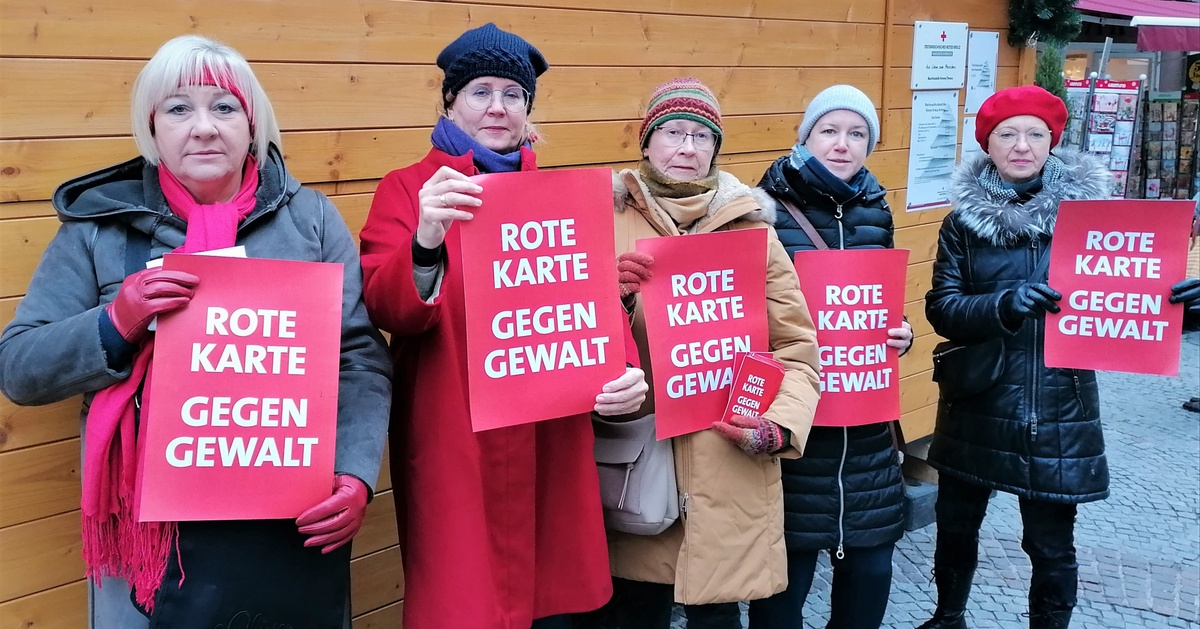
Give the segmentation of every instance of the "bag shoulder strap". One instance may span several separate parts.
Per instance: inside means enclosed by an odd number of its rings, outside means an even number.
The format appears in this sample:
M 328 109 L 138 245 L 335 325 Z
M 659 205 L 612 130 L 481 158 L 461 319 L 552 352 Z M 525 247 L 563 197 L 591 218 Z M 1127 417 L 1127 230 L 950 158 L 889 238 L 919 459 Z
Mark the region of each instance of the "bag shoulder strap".
M 1050 245 L 1046 245 L 1030 278 L 1030 281 L 1036 283 L 1048 283 L 1048 271 L 1050 263 Z
M 901 453 L 902 457 L 906 454 L 908 450 L 906 440 L 904 436 L 903 429 L 899 419 L 889 421 L 889 431 L 892 439 L 892 443 L 896 450 Z
M 786 199 L 780 197 L 776 199 L 784 207 L 805 233 L 809 237 L 816 249 L 821 250 L 829 250 L 830 248 L 821 237 L 811 222 L 796 206 Z

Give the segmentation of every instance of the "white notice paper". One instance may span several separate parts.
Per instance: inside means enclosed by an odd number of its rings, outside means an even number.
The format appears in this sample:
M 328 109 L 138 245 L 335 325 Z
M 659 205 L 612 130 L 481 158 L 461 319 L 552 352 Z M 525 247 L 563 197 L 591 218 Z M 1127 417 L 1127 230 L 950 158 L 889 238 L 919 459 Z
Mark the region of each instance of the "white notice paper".
M 911 89 L 916 90 L 941 89 L 958 89 L 964 86 L 967 56 L 968 24 L 962 23 L 917 21 L 914 26 L 913 55 Z
M 983 154 L 983 150 L 975 139 L 976 121 L 975 117 L 971 116 L 963 118 L 962 127 L 962 135 L 960 157 L 960 162 L 966 162 L 972 160 L 977 156 Z
M 931 209 L 948 205 L 950 178 L 956 163 L 958 125 L 958 90 L 953 90 L 914 92 L 911 124 L 906 209 L 912 211 Z
M 199 252 L 193 255 L 247 258 L 244 244 L 231 247 Z M 161 268 L 163 264 L 163 258 L 159 257 L 146 262 L 146 269 Z M 157 316 L 148 325 L 148 331 L 156 331 Z
M 977 114 L 983 102 L 995 92 L 999 38 L 999 32 L 971 31 L 969 35 L 965 114 Z

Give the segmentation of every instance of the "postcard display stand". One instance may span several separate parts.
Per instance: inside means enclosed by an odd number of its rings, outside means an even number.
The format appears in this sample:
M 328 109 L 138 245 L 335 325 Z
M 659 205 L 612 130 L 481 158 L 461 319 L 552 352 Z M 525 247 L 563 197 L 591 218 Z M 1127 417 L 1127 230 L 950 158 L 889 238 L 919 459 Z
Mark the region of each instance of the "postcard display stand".
M 1115 179 L 1112 198 L 1139 198 L 1141 171 L 1141 152 L 1137 141 L 1139 104 L 1141 93 L 1139 81 L 1116 81 L 1095 79 L 1094 90 L 1090 79 L 1078 80 L 1067 79 L 1065 83 L 1070 116 L 1063 144 L 1096 154 L 1106 159 Z
M 1200 93 L 1194 92 L 1183 96 L 1181 106 L 1179 172 L 1184 173 L 1190 169 L 1190 199 L 1200 193 L 1200 148 Z
M 1145 148 L 1146 154 L 1146 198 L 1187 199 L 1197 191 L 1195 183 L 1196 169 L 1198 100 L 1194 98 L 1180 98 L 1180 92 L 1153 92 L 1149 100 L 1147 116 Z

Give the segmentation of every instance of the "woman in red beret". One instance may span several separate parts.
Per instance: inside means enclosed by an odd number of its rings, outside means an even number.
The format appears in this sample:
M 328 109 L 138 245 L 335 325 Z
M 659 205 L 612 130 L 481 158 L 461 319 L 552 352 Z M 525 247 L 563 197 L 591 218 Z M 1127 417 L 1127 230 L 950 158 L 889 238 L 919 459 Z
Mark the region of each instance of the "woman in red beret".
M 1040 87 L 1026 86 L 998 91 L 983 104 L 976 119 L 976 139 L 986 153 L 958 165 L 950 186 L 953 210 L 943 222 L 925 312 L 936 333 L 957 344 L 975 344 L 999 337 L 1004 343 L 993 350 L 973 349 L 972 363 L 981 364 L 991 355 L 1002 354 L 1004 367 L 993 383 L 977 375 L 956 383 L 939 373 L 940 401 L 928 462 L 940 472 L 936 507 L 937 535 L 934 568 L 938 597 L 936 613 L 918 629 L 966 629 L 965 610 L 977 560 L 978 535 L 992 489 L 1018 495 L 1023 527 L 1023 549 L 1031 559 L 1030 620 L 1031 628 L 1067 627 L 1076 600 L 1077 570 L 1073 533 L 1077 504 L 1107 498 L 1109 478 L 1100 419 L 1096 377 L 1092 371 L 1046 368 L 1043 359 L 1045 313 L 1058 311 L 1061 294 L 1048 286 L 1045 263 L 1060 201 L 1107 198 L 1113 179 L 1105 165 L 1093 156 L 1057 146 L 1068 117 L 1063 101 Z
M 1060 201 L 1108 198 L 1113 177 L 1104 164 L 1093 156 L 1057 146 L 1068 116 L 1063 101 L 1040 87 L 1026 86 L 998 91 L 983 104 L 976 120 L 976 139 L 986 154 L 960 164 L 953 177 L 950 194 L 954 208 L 942 224 L 931 289 L 926 298 L 926 314 L 936 333 L 971 352 L 970 367 L 993 363 L 988 358 L 1003 357 L 995 373 L 954 378 L 976 369 L 939 372 L 939 409 L 928 461 L 940 472 L 936 509 L 937 533 L 934 568 L 939 601 L 933 618 L 918 629 L 966 629 L 964 614 L 977 559 L 978 534 L 992 490 L 1018 495 L 1023 527 L 1022 548 L 1031 559 L 1030 628 L 1066 628 L 1076 603 L 1077 567 L 1073 535 L 1077 504 L 1107 498 L 1109 478 L 1100 419 L 1097 382 L 1094 371 L 1045 367 L 1043 349 L 1046 312 L 1059 312 L 1060 293 L 1047 285 L 1047 257 Z M 1174 287 L 1171 301 L 1189 303 L 1189 319 L 1196 319 L 1196 289 L 1185 282 Z M 1002 338 L 1004 343 L 985 350 L 979 343 Z

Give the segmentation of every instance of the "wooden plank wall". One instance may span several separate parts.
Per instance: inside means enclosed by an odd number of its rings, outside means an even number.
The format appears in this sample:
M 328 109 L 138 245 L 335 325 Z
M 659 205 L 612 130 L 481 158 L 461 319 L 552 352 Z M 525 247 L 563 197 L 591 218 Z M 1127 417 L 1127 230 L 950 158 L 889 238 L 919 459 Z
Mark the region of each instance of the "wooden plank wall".
M 822 88 L 840 81 L 858 86 L 882 107 L 883 138 L 868 165 L 891 192 L 892 207 L 904 208 L 909 119 L 912 24 L 917 20 L 966 21 L 975 29 L 1004 30 L 1005 3 L 988 0 L 844 0 L 837 2 L 782 0 L 552 0 L 449 2 L 366 0 L 350 3 L 309 0 L 221 0 L 158 2 L 147 0 L 0 0 L 0 324 L 8 322 L 56 225 L 49 195 L 61 181 L 135 155 L 128 119 L 130 85 L 144 62 L 163 41 L 193 31 L 225 41 L 249 57 L 277 109 L 289 168 L 299 179 L 330 194 L 355 233 L 363 223 L 377 182 L 387 171 L 415 161 L 426 152 L 441 76 L 432 62 L 441 48 L 463 30 L 490 21 L 524 35 L 541 49 L 554 67 L 540 81 L 534 118 L 550 142 L 539 153 L 543 166 L 626 165 L 637 159 L 636 135 L 646 97 L 657 83 L 680 75 L 697 75 L 718 93 L 725 115 L 724 167 L 754 184 L 771 161 L 791 147 L 805 105 Z M 78 530 L 79 475 L 78 398 L 40 408 L 20 408 L 0 398 L 0 626 L 74 629 L 86 625 Z M 938 225 L 946 211 L 896 215 L 897 246 L 911 248 L 907 314 L 919 337 L 911 354 L 902 361 L 903 417 L 910 439 L 930 434 L 936 390 L 930 379 L 930 350 L 937 340 L 922 315 Z M 356 629 L 398 626 L 403 593 L 389 479 L 384 477 L 355 550 L 353 611 Z M 1001 87 L 1029 75 L 1028 56 L 1001 45 L 999 76 Z

